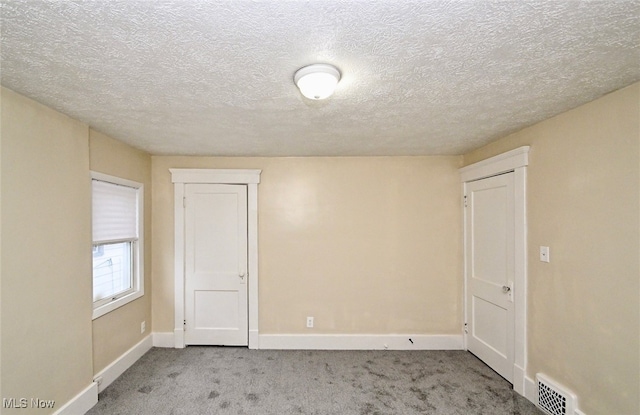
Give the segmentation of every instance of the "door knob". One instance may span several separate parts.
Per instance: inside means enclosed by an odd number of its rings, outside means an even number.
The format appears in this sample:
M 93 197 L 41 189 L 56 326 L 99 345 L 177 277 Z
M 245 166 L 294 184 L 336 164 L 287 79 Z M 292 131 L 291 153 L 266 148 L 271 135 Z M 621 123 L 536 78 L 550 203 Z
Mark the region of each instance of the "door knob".
M 512 289 L 508 286 L 503 286 L 502 288 L 502 292 L 505 293 L 505 294 L 510 292 L 511 290 Z

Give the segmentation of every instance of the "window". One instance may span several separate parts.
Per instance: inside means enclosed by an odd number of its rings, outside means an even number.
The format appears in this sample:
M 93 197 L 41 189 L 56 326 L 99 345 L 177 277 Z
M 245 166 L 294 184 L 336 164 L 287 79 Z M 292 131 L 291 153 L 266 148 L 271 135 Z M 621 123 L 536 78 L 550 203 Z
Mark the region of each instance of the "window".
M 93 246 L 92 254 L 93 264 L 93 319 L 99 317 L 123 305 L 144 295 L 143 248 L 143 184 L 99 173 L 92 172 L 92 224 Z

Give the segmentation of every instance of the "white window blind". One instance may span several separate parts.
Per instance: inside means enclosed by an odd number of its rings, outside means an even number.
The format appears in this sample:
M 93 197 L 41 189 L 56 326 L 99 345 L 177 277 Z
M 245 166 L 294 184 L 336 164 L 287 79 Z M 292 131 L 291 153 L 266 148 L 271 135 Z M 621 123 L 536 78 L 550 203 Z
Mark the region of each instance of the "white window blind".
M 137 193 L 138 189 L 126 186 L 101 181 L 93 179 L 92 182 L 92 201 L 93 211 L 92 215 L 93 231 L 93 243 L 96 244 L 112 241 L 134 240 L 138 238 L 138 220 Z

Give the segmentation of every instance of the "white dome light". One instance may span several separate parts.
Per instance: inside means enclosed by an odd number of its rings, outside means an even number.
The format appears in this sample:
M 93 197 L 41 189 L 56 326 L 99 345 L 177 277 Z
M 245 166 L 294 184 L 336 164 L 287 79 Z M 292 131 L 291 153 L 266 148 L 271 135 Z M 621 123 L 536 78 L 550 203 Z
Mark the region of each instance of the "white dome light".
M 338 69 L 331 65 L 325 64 L 313 64 L 302 68 L 297 71 L 294 76 L 294 81 L 304 96 L 310 99 L 315 100 L 324 99 L 332 95 L 335 90 L 336 86 L 340 79 L 341 75 Z

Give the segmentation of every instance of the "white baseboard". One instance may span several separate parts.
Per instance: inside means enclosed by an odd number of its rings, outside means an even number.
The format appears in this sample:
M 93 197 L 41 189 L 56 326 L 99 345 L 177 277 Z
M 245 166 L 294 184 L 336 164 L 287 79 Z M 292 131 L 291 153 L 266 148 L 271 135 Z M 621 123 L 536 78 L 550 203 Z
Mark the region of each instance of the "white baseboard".
M 444 350 L 463 350 L 463 335 L 400 335 L 396 334 L 390 335 L 334 335 L 330 334 L 322 335 L 274 334 L 259 335 L 259 349 L 282 349 L 317 350 Z
M 172 332 L 153 332 L 152 335 L 153 343 L 153 347 L 168 348 L 182 348 L 177 346 L 176 345 L 176 337 L 180 337 Z M 257 330 L 249 330 L 249 349 L 259 349 L 259 336 Z
M 249 331 L 249 349 L 267 349 L 340 350 L 464 350 L 462 335 L 333 335 L 264 334 L 260 335 L 257 331 Z M 175 334 L 170 332 L 153 332 L 152 341 L 154 347 L 176 348 L 175 340 Z
M 171 332 L 153 332 L 152 335 L 152 341 L 153 347 L 168 348 L 175 348 L 175 335 Z
M 92 408 L 98 401 L 98 386 L 94 381 L 90 385 L 64 405 L 54 412 L 54 415 L 73 415 L 84 414 Z
M 94 380 L 98 385 L 98 392 L 101 392 L 123 373 L 148 351 L 152 346 L 152 336 L 149 335 L 122 355 L 109 365 L 94 376 Z

